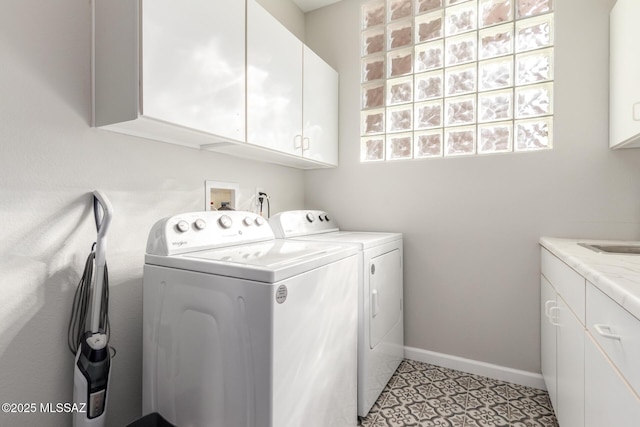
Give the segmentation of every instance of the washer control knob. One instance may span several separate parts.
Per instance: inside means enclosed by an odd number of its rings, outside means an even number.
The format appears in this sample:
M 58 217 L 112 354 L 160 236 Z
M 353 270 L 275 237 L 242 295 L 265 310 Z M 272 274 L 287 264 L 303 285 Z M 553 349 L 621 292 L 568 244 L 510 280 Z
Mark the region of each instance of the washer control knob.
M 251 226 L 253 224 L 253 220 L 250 216 L 246 216 L 243 221 L 243 223 L 247 226 Z
M 306 214 L 306 218 L 308 222 L 312 223 L 315 219 L 314 215 L 310 212 Z
M 219 219 L 218 221 L 220 226 L 226 229 L 230 228 L 232 226 L 233 222 L 231 218 L 227 215 L 222 215 Z
M 189 230 L 189 224 L 187 221 L 181 220 L 176 224 L 176 228 L 178 232 L 183 233 Z
M 199 218 L 195 221 L 194 225 L 196 229 L 201 230 L 205 229 L 207 224 L 206 225 L 206 221 L 200 218 Z
M 260 217 L 258 217 L 255 219 L 255 223 L 259 226 L 261 226 L 265 224 L 265 222 L 264 218 Z
M 330 219 L 328 215 L 326 213 L 324 216 L 325 221 L 330 221 Z

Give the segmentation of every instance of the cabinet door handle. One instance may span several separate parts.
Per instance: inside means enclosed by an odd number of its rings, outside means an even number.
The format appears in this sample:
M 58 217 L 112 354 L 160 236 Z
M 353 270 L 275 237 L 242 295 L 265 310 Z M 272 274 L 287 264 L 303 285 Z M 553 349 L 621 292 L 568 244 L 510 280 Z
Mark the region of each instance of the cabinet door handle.
M 294 138 L 294 147 L 295 149 L 299 149 L 302 148 L 302 135 L 295 135 Z
M 550 308 L 549 307 L 549 311 L 548 316 L 549 320 L 552 325 L 557 327 L 560 326 L 560 322 L 559 324 L 557 320 L 557 315 L 555 315 L 553 314 L 554 310 L 558 310 L 561 308 L 557 306 L 555 306 Z
M 593 326 L 597 333 L 602 336 L 609 339 L 617 340 L 621 340 L 621 336 L 611 333 L 611 328 L 609 325 L 599 324 L 594 324 Z
M 304 152 L 310 148 L 310 140 L 308 137 L 304 137 L 302 140 L 302 148 Z
M 549 300 L 545 302 L 545 315 L 548 317 L 550 317 L 550 313 L 549 312 L 550 308 L 550 304 L 555 303 L 555 301 L 553 300 Z

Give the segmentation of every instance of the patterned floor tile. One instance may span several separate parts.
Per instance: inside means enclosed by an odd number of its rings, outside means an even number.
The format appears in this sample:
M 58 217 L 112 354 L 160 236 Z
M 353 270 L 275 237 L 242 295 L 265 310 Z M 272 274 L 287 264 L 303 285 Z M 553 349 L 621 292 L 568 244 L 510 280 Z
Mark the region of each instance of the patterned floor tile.
M 398 427 L 402 426 L 431 427 L 558 427 L 547 393 L 543 391 L 535 389 L 411 360 L 405 360 L 400 365 L 376 402 L 367 417 L 360 419 L 359 425 L 363 427 Z

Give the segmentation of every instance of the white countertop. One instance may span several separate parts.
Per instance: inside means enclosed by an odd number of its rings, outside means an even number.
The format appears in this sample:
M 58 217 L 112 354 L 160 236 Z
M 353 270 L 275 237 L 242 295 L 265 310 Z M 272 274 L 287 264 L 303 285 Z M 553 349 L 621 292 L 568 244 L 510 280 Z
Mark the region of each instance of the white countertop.
M 599 253 L 587 248 L 578 245 L 578 243 L 597 244 L 625 244 L 640 245 L 639 241 L 609 241 L 582 239 L 568 239 L 541 237 L 540 244 L 568 265 L 637 318 L 640 319 L 640 255 L 630 255 Z

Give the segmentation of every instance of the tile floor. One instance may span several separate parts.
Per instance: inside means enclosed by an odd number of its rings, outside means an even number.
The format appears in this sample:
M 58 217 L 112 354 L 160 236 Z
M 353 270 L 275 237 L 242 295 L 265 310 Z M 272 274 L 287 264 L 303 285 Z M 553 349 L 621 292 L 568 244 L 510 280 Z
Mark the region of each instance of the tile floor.
M 374 405 L 367 417 L 360 419 L 359 425 L 363 427 L 427 426 L 448 427 L 552 427 L 558 426 L 548 395 L 545 391 L 509 383 L 411 360 L 405 360 L 401 364 Z

